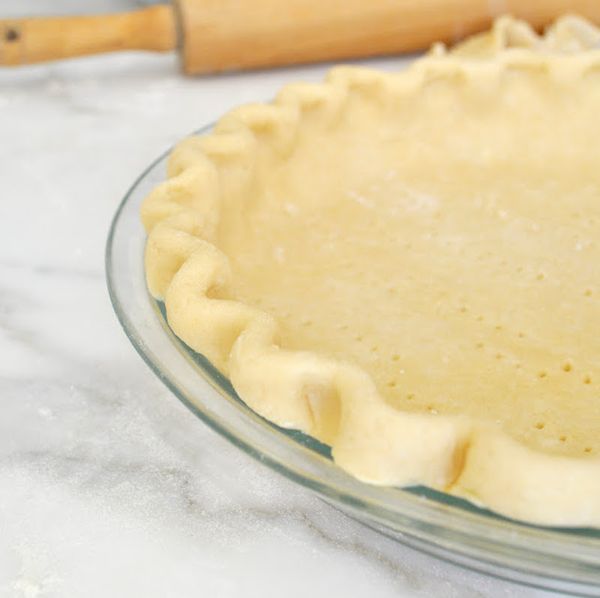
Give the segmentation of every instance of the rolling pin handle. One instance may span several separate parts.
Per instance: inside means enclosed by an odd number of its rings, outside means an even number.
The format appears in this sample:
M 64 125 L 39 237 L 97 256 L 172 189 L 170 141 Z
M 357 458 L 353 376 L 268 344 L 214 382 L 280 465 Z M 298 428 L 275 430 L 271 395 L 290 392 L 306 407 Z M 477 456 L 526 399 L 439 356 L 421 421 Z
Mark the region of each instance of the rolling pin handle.
M 171 6 L 160 5 L 123 14 L 68 17 L 49 17 L 0 20 L 0 66 L 14 66 L 100 53 L 124 50 L 168 51 L 176 48 L 176 35 L 175 20 Z

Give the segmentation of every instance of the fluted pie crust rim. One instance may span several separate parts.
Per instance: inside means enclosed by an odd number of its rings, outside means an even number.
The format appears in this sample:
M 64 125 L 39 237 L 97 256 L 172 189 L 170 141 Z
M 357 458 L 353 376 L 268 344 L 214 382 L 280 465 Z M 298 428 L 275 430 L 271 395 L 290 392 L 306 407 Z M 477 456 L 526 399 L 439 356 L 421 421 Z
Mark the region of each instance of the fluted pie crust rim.
M 226 375 L 241 398 L 256 412 L 280 426 L 298 429 L 330 445 L 335 463 L 358 479 L 375 484 L 394 486 L 422 484 L 460 496 L 510 517 L 548 525 L 600 526 L 600 459 L 557 456 L 528 448 L 489 423 L 467 417 L 402 412 L 391 407 L 381 396 L 369 374 L 357 366 L 323 357 L 310 351 L 290 351 L 278 345 L 278 323 L 267 312 L 230 299 L 217 291 L 226 289 L 231 275 L 227 256 L 215 245 L 224 177 L 240 190 L 251 183 L 252 156 L 262 144 L 283 155 L 290 153 L 305 113 L 317 110 L 335 127 L 336 115 L 347 100 L 366 93 L 370 97 L 391 93 L 416 94 L 431 80 L 457 78 L 475 81 L 498 78 L 508 69 L 524 76 L 541 68 L 569 84 L 600 68 L 600 50 L 584 50 L 595 43 L 594 28 L 573 17 L 562 21 L 544 39 L 523 24 L 506 18 L 499 20 L 491 32 L 449 52 L 440 45 L 406 71 L 392 74 L 354 67 L 335 67 L 322 84 L 291 84 L 282 89 L 273 103 L 243 106 L 226 114 L 208 135 L 183 140 L 170 155 L 167 180 L 151 193 L 142 206 L 142 219 L 148 234 L 145 261 L 148 289 L 155 298 L 164 301 L 168 320 L 174 333 Z

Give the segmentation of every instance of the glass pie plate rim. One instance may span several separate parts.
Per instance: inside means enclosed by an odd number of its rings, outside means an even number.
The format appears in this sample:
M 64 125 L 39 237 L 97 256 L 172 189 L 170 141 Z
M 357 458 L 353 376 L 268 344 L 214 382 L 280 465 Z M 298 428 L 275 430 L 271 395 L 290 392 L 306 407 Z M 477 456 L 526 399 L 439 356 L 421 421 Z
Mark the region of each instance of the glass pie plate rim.
M 541 528 L 505 519 L 450 496 L 424 489 L 401 489 L 367 485 L 347 475 L 328 458 L 326 447 L 298 432 L 283 430 L 254 413 L 239 399 L 228 382 L 203 358 L 184 345 L 169 329 L 159 303 L 150 297 L 145 284 L 143 257 L 145 234 L 139 218 L 139 205 L 150 190 L 165 178 L 165 165 L 169 150 L 151 163 L 132 185 L 121 202 L 113 219 L 107 240 L 105 260 L 107 284 L 112 305 L 127 336 L 141 357 L 159 378 L 197 417 L 234 444 L 264 464 L 314 492 L 329 503 L 358 520 L 397 540 L 455 563 L 493 575 L 534 586 L 597 597 L 600 585 L 600 531 Z M 195 133 L 202 134 L 210 130 L 209 125 Z

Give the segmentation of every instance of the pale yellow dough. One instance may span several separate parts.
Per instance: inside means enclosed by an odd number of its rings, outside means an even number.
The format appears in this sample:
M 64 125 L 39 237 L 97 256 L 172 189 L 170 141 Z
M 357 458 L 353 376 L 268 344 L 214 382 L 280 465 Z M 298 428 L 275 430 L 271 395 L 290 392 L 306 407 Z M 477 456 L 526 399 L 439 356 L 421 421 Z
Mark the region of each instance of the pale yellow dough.
M 325 83 L 288 85 L 273 104 L 245 106 L 226 115 L 209 136 L 184 140 L 171 155 L 168 180 L 145 201 L 141 215 L 149 234 L 145 263 L 150 291 L 165 302 L 170 326 L 189 346 L 208 357 L 231 380 L 242 399 L 262 415 L 283 426 L 300 429 L 331 445 L 336 463 L 363 481 L 389 485 L 426 484 L 458 494 L 510 516 L 549 525 L 600 525 L 600 51 L 578 48 L 562 54 L 560 37 L 566 50 L 598 30 L 572 17 L 540 39 L 523 24 L 503 18 L 491 33 L 459 47 L 456 56 L 439 47 L 404 73 L 388 74 L 354 68 L 336 68 Z

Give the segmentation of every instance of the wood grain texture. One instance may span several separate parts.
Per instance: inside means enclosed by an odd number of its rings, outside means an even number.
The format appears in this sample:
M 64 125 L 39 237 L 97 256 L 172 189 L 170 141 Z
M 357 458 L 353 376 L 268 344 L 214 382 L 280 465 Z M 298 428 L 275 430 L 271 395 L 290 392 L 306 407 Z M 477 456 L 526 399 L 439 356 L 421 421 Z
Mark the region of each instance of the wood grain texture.
M 66 17 L 29 18 L 0 20 L 0 65 L 13 66 L 99 53 L 126 50 L 168 51 L 176 47 L 176 32 L 172 8 L 165 4 L 132 12 L 109 15 Z
M 253 68 L 397 53 L 421 50 L 438 40 L 452 42 L 488 27 L 496 16 L 506 13 L 529 20 L 535 27 L 540 28 L 566 12 L 576 12 L 600 23 L 600 3 L 596 0 L 482 0 L 278 0 L 176 0 L 183 36 L 183 68 L 188 73 L 202 73 L 236 69 Z

